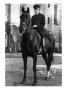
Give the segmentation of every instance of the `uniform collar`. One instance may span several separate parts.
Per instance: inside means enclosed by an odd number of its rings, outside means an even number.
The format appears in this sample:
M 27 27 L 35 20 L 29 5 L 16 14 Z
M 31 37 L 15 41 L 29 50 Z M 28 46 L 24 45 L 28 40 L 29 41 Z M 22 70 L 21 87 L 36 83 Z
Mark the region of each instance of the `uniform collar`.
M 34 15 L 39 15 L 40 13 L 36 14 Z

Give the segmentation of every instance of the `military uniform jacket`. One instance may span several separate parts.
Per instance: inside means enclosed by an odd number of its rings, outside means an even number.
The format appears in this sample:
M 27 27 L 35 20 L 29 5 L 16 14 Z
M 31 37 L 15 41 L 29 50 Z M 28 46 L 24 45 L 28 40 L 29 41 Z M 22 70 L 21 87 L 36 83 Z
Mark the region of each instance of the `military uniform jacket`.
M 38 30 L 37 28 L 37 30 L 40 32 L 42 32 L 44 30 L 45 20 L 45 16 L 43 14 L 39 13 L 38 15 L 33 15 L 32 17 L 32 21 L 31 19 L 32 23 L 32 27 L 33 25 L 37 25 Z

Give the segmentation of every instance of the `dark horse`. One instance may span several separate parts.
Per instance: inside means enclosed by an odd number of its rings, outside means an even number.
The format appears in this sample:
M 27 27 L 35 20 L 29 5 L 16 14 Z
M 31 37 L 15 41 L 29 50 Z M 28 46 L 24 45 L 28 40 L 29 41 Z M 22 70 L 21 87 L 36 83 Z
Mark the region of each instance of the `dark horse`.
M 22 55 L 24 63 L 24 72 L 23 83 L 26 79 L 26 75 L 27 65 L 27 57 L 29 56 L 33 58 L 33 66 L 34 76 L 34 80 L 33 84 L 36 84 L 37 81 L 36 72 L 37 56 L 40 48 L 41 43 L 40 45 L 41 41 L 41 37 L 30 25 L 30 21 L 31 19 L 29 14 L 27 13 L 23 13 L 22 18 L 21 24 L 20 25 L 20 29 L 19 30 L 21 34 L 22 32 L 22 38 L 21 45 Z M 44 35 L 44 49 L 42 51 L 42 57 L 44 58 L 47 68 L 47 74 L 46 79 L 50 78 L 49 77 L 50 69 L 51 64 L 53 60 L 53 53 L 55 45 L 55 41 L 53 35 L 48 33 L 47 30 L 45 30 Z

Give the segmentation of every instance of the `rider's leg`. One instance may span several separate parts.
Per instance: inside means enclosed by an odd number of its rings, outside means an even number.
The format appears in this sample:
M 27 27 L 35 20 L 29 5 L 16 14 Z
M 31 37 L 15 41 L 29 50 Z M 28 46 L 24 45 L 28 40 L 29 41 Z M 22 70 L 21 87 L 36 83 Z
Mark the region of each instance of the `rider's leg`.
M 41 46 L 40 44 L 40 49 L 38 53 L 40 53 L 38 54 L 42 53 L 43 45 L 43 37 L 41 35 L 41 44 L 40 42 Z
M 41 54 L 42 53 L 43 45 L 43 36 L 42 31 L 38 28 L 36 31 L 40 34 L 41 38 L 40 46 L 40 50 L 39 50 L 38 54 Z

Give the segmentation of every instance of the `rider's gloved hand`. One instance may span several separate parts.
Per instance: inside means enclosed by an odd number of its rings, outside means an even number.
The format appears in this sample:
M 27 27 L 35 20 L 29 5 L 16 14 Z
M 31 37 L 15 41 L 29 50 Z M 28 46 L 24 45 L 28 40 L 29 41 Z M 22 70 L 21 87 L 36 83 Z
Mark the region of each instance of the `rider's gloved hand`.
M 33 25 L 33 29 L 37 30 L 35 29 L 37 29 L 37 25 Z
M 37 26 L 38 25 L 33 25 L 33 28 L 36 28 Z

